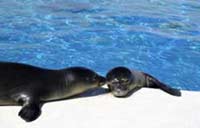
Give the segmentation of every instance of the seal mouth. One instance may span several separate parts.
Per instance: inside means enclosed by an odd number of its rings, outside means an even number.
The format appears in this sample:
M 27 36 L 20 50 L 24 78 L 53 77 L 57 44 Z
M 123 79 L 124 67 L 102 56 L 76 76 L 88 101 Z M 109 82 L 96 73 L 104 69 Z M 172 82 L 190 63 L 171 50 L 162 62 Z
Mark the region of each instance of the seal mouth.
M 113 95 L 117 97 L 126 97 L 128 95 L 128 91 L 119 89 L 116 89 L 112 91 Z
M 115 82 L 111 84 L 108 85 L 110 85 L 110 89 L 111 89 L 113 95 L 117 97 L 124 97 L 128 95 L 129 90 L 127 86 L 127 84 L 123 84 L 119 82 Z

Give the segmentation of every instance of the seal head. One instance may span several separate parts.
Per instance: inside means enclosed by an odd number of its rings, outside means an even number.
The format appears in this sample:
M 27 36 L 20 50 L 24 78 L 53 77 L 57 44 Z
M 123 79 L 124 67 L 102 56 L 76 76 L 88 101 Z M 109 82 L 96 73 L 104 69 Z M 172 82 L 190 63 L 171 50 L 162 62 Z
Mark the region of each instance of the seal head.
M 113 94 L 114 96 L 119 97 L 124 97 L 128 95 L 128 94 L 131 90 L 130 85 L 132 82 L 134 78 L 131 72 L 128 68 L 124 67 L 117 67 L 113 69 L 108 72 L 106 76 L 107 83 L 110 90 Z

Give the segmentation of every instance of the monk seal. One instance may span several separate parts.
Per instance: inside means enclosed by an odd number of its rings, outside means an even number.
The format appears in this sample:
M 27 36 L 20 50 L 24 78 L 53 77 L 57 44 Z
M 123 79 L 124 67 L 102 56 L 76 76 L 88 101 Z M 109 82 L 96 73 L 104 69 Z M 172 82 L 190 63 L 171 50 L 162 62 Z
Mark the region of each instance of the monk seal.
M 106 74 L 107 84 L 109 88 L 109 89 L 113 94 L 114 96 L 119 97 L 125 97 L 129 95 L 129 93 L 135 90 L 137 90 L 143 87 L 155 88 L 159 88 L 164 91 L 172 95 L 177 96 L 181 96 L 181 94 L 180 90 L 172 88 L 161 82 L 152 76 L 146 73 L 134 70 L 131 70 L 125 67 L 117 67 L 112 69 Z
M 51 101 L 67 98 L 76 95 L 93 88 L 99 87 L 105 84 L 105 78 L 99 75 L 93 71 L 89 69 L 82 67 L 72 67 L 58 70 L 46 69 L 25 64 L 6 62 L 0 62 L 0 106 L 20 105 L 23 107 L 18 114 L 21 118 L 28 122 L 30 122 L 36 119 L 40 116 L 41 112 L 41 104 Z

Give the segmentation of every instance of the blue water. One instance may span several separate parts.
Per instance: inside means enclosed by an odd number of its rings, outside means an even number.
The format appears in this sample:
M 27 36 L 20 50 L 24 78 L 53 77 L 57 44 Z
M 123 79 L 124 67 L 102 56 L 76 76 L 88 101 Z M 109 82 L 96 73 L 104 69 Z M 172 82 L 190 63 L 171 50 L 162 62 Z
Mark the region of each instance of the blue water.
M 0 0 L 0 61 L 5 61 L 20 62 L 48 68 L 62 68 L 70 66 L 85 66 L 93 69 L 104 76 L 107 71 L 116 66 L 122 65 L 149 73 L 153 75 L 162 81 L 174 87 L 189 90 L 200 90 L 200 1 L 196 0 Z

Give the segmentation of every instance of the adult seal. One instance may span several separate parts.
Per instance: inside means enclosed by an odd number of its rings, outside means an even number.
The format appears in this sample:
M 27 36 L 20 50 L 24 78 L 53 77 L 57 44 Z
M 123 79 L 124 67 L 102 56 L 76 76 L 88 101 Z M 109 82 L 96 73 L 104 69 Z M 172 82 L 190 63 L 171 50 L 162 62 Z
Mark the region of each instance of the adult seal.
M 58 70 L 45 69 L 29 65 L 17 63 L 4 62 L 0 62 L 0 106 L 20 105 L 23 107 L 18 114 L 21 118 L 28 122 L 32 121 L 36 119 L 40 116 L 41 112 L 41 105 L 46 102 L 51 101 L 58 100 L 70 97 L 76 95 L 93 88 L 99 87 L 105 84 L 105 78 L 99 75 L 93 71 L 89 69 L 82 67 L 74 67 Z
M 124 97 L 129 96 L 130 93 L 135 91 L 143 87 L 156 88 L 158 88 L 172 95 L 177 96 L 181 96 L 181 94 L 180 90 L 172 88 L 161 82 L 152 76 L 146 73 L 129 69 L 125 67 L 118 67 L 111 69 L 106 76 L 107 82 L 109 89 L 113 94 L 114 96 L 119 97 Z

